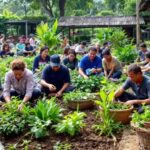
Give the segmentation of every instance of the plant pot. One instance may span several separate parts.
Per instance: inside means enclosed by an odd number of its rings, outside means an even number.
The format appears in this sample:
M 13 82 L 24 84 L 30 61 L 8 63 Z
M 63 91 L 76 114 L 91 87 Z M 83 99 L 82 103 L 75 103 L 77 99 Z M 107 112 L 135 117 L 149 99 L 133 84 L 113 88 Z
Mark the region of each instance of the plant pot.
M 145 122 L 144 125 L 145 128 L 150 128 L 150 122 Z
M 124 109 L 120 110 L 116 109 L 110 109 L 110 115 L 113 119 L 114 121 L 119 122 L 123 124 L 129 124 L 131 120 L 131 116 L 130 118 L 133 108 L 133 106 L 132 106 L 128 109 Z M 101 106 L 100 109 L 102 110 Z
M 131 127 L 135 130 L 139 140 L 139 149 L 142 150 L 150 150 L 150 146 L 149 142 L 150 136 L 150 131 L 148 127 L 148 129 L 146 128 L 142 128 L 137 126 L 133 123 L 131 123 Z
M 94 101 L 92 100 L 82 100 L 80 101 L 69 101 L 67 105 L 68 105 L 69 108 L 76 110 L 77 108 L 81 110 L 86 109 L 92 108 L 94 105 Z

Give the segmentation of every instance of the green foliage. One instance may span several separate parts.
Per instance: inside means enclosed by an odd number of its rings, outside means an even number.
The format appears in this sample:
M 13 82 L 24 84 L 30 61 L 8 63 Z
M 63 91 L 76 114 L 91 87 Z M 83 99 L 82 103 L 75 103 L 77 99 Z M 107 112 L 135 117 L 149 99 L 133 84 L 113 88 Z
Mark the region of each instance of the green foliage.
M 4 104 L 3 108 L 0 111 L 0 133 L 6 135 L 14 134 L 18 134 L 23 131 L 27 122 L 27 120 L 26 116 L 23 115 L 16 110 L 18 110 L 18 106 L 21 102 L 22 101 L 18 101 L 17 98 L 15 98 L 9 103 Z
M 4 9 L 2 15 L 7 19 L 14 19 L 19 20 L 20 18 L 20 17 L 6 9 Z
M 62 142 L 62 144 L 59 140 L 53 147 L 53 150 L 71 150 L 72 145 L 71 144 Z
M 56 133 L 66 133 L 70 135 L 71 136 L 73 136 L 79 132 L 80 132 L 80 131 L 85 125 L 83 121 L 83 119 L 86 115 L 85 113 L 81 112 L 74 112 L 74 113 L 66 115 L 63 120 L 62 120 L 56 125 L 54 125 L 54 126 Z
M 122 62 L 129 63 L 133 63 L 137 57 L 138 54 L 137 53 L 135 49 L 135 45 L 134 47 L 132 44 L 128 44 L 123 47 L 120 47 L 116 48 L 113 52 L 115 56 L 117 56 L 118 59 Z
M 31 128 L 31 133 L 33 133 L 36 138 L 41 138 L 47 135 L 48 135 L 48 127 L 53 123 L 57 123 L 59 121 L 62 116 L 61 111 L 62 113 L 62 109 L 56 104 L 55 99 L 56 98 L 52 98 L 49 100 L 38 101 L 37 105 L 32 110 L 32 112 L 29 117 L 29 125 Z
M 104 16 L 113 16 L 114 14 L 115 13 L 111 10 L 103 10 L 97 15 Z
M 150 110 L 149 106 L 143 105 L 142 107 L 144 112 L 140 114 L 136 111 L 133 113 L 132 117 L 132 121 L 135 125 L 139 127 L 143 127 L 145 122 L 150 122 Z
M 93 127 L 95 131 L 100 133 L 100 134 L 109 136 L 113 136 L 113 133 L 119 131 L 117 130 L 121 129 L 121 127 L 120 123 L 113 122 L 115 121 L 111 118 L 110 113 L 110 108 L 112 104 L 112 102 L 114 95 L 114 91 L 111 91 L 111 92 L 107 94 L 104 90 L 101 90 L 100 92 L 100 96 L 101 100 L 95 102 L 102 108 L 102 111 L 99 112 L 100 118 L 101 116 L 102 122 L 100 124 L 94 125 L 93 126 Z
M 91 100 L 95 100 L 96 99 L 96 95 L 92 94 L 93 93 L 89 93 L 77 91 L 75 92 L 73 92 L 65 93 L 63 97 L 63 101 L 66 103 L 68 103 L 70 101 L 78 101 Z
M 93 92 L 99 91 L 100 87 L 101 89 L 101 85 L 100 83 L 102 82 L 100 82 L 102 79 L 102 77 L 96 76 L 91 76 L 87 79 L 85 79 L 79 76 L 74 76 L 74 78 L 72 78 L 72 82 L 74 86 L 75 84 L 76 90 L 79 90 L 85 92 L 90 92 L 88 93 Z
M 41 23 L 41 24 L 37 26 L 36 30 L 37 38 L 41 41 L 41 45 L 43 46 L 46 45 L 52 50 L 56 45 L 57 47 L 57 43 L 58 45 L 60 41 L 60 34 L 56 34 L 58 26 L 58 21 L 56 20 L 51 28 L 50 26 L 49 28 L 48 23 Z

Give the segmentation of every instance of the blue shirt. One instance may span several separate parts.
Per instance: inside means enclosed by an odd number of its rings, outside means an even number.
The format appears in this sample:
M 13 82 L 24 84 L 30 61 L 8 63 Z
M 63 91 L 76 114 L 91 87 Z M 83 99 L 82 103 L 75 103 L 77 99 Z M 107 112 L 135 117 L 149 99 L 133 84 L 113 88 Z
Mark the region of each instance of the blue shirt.
M 42 59 L 41 55 L 39 55 L 35 57 L 33 65 L 33 69 L 32 69 L 34 73 L 35 69 L 38 69 L 40 65 L 47 64 L 49 61 L 50 63 L 50 56 L 47 56 L 45 60 Z
M 138 85 L 135 83 L 129 78 L 128 78 L 123 86 L 123 89 L 126 90 L 129 88 L 131 88 L 136 96 L 137 96 L 138 99 L 145 99 L 150 98 L 150 77 L 146 76 L 143 76 L 143 80 L 141 84 L 139 85 Z
M 93 61 L 90 60 L 88 55 L 87 55 L 85 56 L 81 59 L 81 60 L 79 64 L 79 68 L 82 68 L 85 74 L 86 72 L 86 70 L 89 69 L 96 68 L 94 69 L 101 68 L 102 68 L 102 62 L 101 58 L 100 58 L 97 56 L 96 55 Z
M 46 81 L 47 83 L 52 84 L 55 86 L 56 86 L 57 90 L 58 91 L 62 88 L 65 83 L 70 83 L 70 76 L 69 71 L 66 67 L 61 65 L 59 70 L 57 71 L 53 71 L 50 65 L 49 65 L 45 67 L 42 73 L 42 79 Z

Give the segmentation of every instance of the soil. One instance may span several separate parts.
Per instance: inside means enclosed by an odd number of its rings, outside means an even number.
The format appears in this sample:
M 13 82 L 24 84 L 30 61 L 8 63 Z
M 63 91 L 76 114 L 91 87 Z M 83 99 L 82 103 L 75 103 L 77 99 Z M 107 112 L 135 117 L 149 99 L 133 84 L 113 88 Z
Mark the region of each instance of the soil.
M 131 132 L 128 133 L 130 134 L 124 134 L 130 129 L 126 129 L 125 131 L 118 134 L 115 134 L 116 138 L 116 141 L 115 141 L 111 138 L 99 135 L 93 132 L 92 125 L 100 121 L 100 119 L 96 119 L 95 114 L 96 113 L 94 113 L 97 108 L 93 108 L 93 109 L 82 111 L 85 112 L 87 115 L 85 119 L 86 127 L 82 130 L 80 134 L 76 135 L 75 137 L 71 137 L 63 134 L 61 135 L 56 134 L 53 130 L 50 130 L 49 134 L 50 135 L 46 137 L 38 140 L 33 137 L 29 136 L 25 136 L 26 133 L 23 134 L 19 136 L 15 136 L 7 137 L 3 138 L 3 143 L 7 150 L 9 146 L 7 145 L 12 144 L 16 144 L 19 140 L 19 143 L 17 147 L 17 150 L 23 150 L 23 140 L 30 140 L 30 142 L 28 145 L 28 150 L 53 150 L 57 142 L 59 142 L 66 145 L 66 146 L 70 146 L 70 149 L 73 150 L 133 150 L 131 149 L 123 149 L 124 145 L 126 148 L 126 145 L 125 144 L 131 140 L 131 148 L 133 143 L 132 142 L 134 140 L 133 137 L 130 137 Z M 61 103 L 59 104 L 68 111 L 65 111 L 65 114 L 70 113 L 72 110 L 69 109 Z M 70 150 L 68 149 L 62 148 L 59 150 Z M 134 150 L 137 150 L 137 148 L 134 148 Z M 124 136 L 126 137 L 127 135 L 127 138 L 124 138 Z M 123 137 L 122 135 L 123 132 Z M 123 139 L 123 143 L 122 141 Z

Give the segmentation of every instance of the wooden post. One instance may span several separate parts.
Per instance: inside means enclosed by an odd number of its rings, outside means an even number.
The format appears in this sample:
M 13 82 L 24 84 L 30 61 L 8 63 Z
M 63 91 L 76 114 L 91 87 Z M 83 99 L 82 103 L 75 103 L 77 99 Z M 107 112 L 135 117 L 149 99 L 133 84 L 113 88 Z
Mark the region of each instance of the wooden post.
M 71 44 L 71 28 L 69 26 L 69 32 L 68 36 L 69 40 L 69 44 Z
M 137 50 L 140 42 L 140 20 L 139 9 L 139 5 L 141 0 L 136 0 L 136 44 Z
M 26 19 L 25 25 L 25 29 L 26 39 L 28 36 L 28 23 Z

